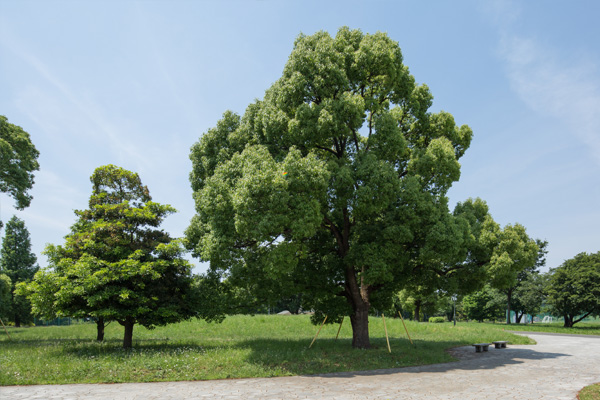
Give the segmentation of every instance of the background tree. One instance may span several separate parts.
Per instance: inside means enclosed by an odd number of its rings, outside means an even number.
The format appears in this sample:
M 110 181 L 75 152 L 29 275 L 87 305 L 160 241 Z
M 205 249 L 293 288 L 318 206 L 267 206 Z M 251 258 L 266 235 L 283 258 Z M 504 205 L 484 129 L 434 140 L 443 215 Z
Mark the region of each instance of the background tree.
M 548 289 L 548 302 L 553 308 L 553 313 L 564 316 L 564 326 L 569 327 L 589 316 L 600 314 L 600 252 L 592 254 L 581 253 L 566 261 L 560 266 L 551 270 Z
M 531 274 L 525 279 L 521 281 L 514 292 L 513 303 L 513 308 L 516 314 L 516 321 L 518 324 L 523 316 L 528 314 L 532 316 L 532 322 L 535 315 L 540 313 L 543 303 L 546 298 L 547 280 L 547 276 L 538 272 L 536 272 Z
M 470 145 L 472 130 L 466 126 L 457 127 L 449 112 L 430 113 L 433 98 L 426 85 L 417 85 L 404 64 L 399 46 L 384 33 L 368 34 L 342 27 L 333 39 L 327 32 L 299 36 L 281 77 L 266 93 L 264 99 L 250 105 L 242 118 L 230 111 L 192 147 L 193 170 L 190 177 L 196 203 L 197 213 L 186 234 L 196 256 L 209 261 L 211 270 L 226 275 L 231 283 L 253 288 L 269 305 L 282 297 L 302 293 L 303 308 L 328 314 L 332 322 L 342 315 L 350 315 L 354 347 L 370 348 L 368 322 L 369 308 L 384 309 L 390 305 L 393 294 L 402 289 L 408 276 L 416 274 L 446 274 L 448 264 L 458 271 L 469 226 L 449 213 L 446 194 L 451 185 L 460 175 L 459 159 Z
M 467 319 L 477 320 L 478 322 L 482 322 L 486 319 L 495 319 L 502 316 L 502 308 L 501 303 L 497 300 L 497 296 L 494 295 L 494 290 L 487 285 L 481 290 L 465 296 L 462 301 L 462 311 Z
M 510 224 L 501 229 L 499 228 L 488 232 L 485 239 L 493 246 L 493 252 L 490 260 L 489 275 L 490 286 L 500 291 L 506 295 L 506 320 L 507 324 L 511 323 L 510 319 L 512 300 L 513 295 L 521 280 L 525 279 L 527 275 L 531 273 L 535 270 L 537 258 L 539 253 L 539 248 L 535 241 L 528 236 L 524 227 L 520 224 L 510 225 Z
M 91 178 L 93 189 L 89 202 L 89 209 L 75 212 L 78 218 L 63 246 L 49 245 L 46 250 L 51 268 L 37 274 L 33 283 L 27 289 L 36 309 L 74 316 L 91 315 L 103 324 L 114 320 L 125 327 L 123 348 L 132 347 L 133 327 L 137 323 L 149 328 L 179 321 L 195 315 L 194 297 L 190 264 L 182 258 L 183 248 L 179 241 L 171 239 L 168 234 L 158 228 L 165 217 L 176 211 L 170 206 L 152 202 L 147 186 L 143 186 L 139 175 L 112 165 L 96 168 Z M 47 294 L 53 290 L 54 294 L 49 299 Z
M 31 308 L 30 302 L 24 297 L 14 292 L 16 285 L 21 282 L 26 282 L 30 281 L 38 270 L 37 259 L 35 255 L 31 251 L 31 245 L 30 236 L 24 222 L 15 216 L 13 216 L 6 225 L 5 235 L 0 250 L 0 273 L 7 275 L 10 279 L 12 285 L 11 289 L 10 316 L 16 327 L 19 327 L 23 323 L 28 323 L 32 321 Z
M 511 308 L 515 313 L 515 322 L 520 323 L 522 317 L 527 314 L 533 315 L 539 312 L 542 303 L 544 299 L 544 279 L 540 273 L 540 268 L 545 266 L 548 242 L 536 238 L 536 243 L 538 247 L 538 252 L 535 264 L 526 268 L 517 274 L 517 281 L 516 285 L 503 291 L 507 296 L 511 298 Z M 509 292 L 511 296 L 508 296 Z
M 401 290 L 398 297 L 402 311 L 410 312 L 413 316 L 414 321 L 424 321 L 424 314 L 431 316 L 438 312 L 444 302 L 438 292 L 430 290 L 424 287 L 411 287 L 411 288 Z
M 28 193 L 34 183 L 34 177 L 33 172 L 39 170 L 39 165 L 37 161 L 39 153 L 31 141 L 29 134 L 20 127 L 9 123 L 5 116 L 0 115 L 0 192 L 6 193 L 16 201 L 15 205 L 17 209 L 22 209 L 29 206 L 32 198 Z M 0 228 L 2 225 L 2 221 L 0 221 Z
M 0 274 L 0 317 L 4 320 L 10 316 L 10 305 L 12 301 L 12 285 L 9 277 L 4 274 Z

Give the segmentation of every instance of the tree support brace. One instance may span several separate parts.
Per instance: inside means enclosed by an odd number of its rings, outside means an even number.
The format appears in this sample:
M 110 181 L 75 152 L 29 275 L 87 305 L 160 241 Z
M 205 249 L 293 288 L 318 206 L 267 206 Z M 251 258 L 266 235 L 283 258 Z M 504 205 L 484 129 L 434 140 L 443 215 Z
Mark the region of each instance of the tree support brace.
M 6 327 L 2 321 L 0 317 L 0 323 L 2 323 L 2 327 L 3 326 L 6 333 L 9 339 L 11 339 L 11 338 L 8 332 Z
M 335 340 L 337 340 L 340 332 L 341 330 L 342 325 L 344 320 L 344 317 L 342 317 L 342 320 L 339 327 Z
M 321 330 L 327 319 L 327 316 L 325 316 L 325 318 L 322 324 L 314 338 L 309 347 L 309 349 L 311 348 L 319 334 Z
M 391 353 L 391 350 L 388 335 L 387 328 L 385 320 L 384 313 L 382 313 L 382 316 L 384 327 L 385 332 L 386 336 L 387 345 L 389 353 Z
M 414 345 L 414 344 L 411 339 L 405 324 L 404 320 L 400 311 L 398 311 L 398 313 L 400 316 L 402 320 L 402 322 L 403 324 L 408 337 L 412 345 Z

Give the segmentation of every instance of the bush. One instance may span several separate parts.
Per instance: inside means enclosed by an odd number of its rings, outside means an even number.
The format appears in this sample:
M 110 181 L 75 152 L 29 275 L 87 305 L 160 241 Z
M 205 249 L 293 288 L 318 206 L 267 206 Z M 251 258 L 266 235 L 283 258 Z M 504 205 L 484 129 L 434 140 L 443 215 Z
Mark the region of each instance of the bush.
M 441 323 L 445 322 L 445 317 L 441 317 L 442 316 L 438 317 L 430 317 L 429 320 L 430 323 Z

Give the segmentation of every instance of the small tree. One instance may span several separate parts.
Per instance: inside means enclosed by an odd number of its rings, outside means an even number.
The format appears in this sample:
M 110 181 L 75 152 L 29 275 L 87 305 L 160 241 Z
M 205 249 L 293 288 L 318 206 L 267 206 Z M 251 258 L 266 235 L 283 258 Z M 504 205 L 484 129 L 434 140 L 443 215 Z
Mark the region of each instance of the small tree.
M 540 312 L 543 303 L 546 297 L 547 280 L 545 275 L 536 272 L 530 274 L 527 278 L 521 281 L 514 292 L 513 303 L 513 307 L 516 311 L 516 322 L 519 323 L 522 317 L 527 314 L 534 316 Z
M 132 347 L 133 328 L 136 322 L 148 328 L 179 321 L 195 315 L 194 298 L 190 264 L 182 258 L 183 248 L 180 242 L 172 239 L 164 231 L 157 229 L 165 217 L 176 211 L 170 206 L 152 202 L 147 186 L 143 186 L 138 175 L 113 165 L 97 168 L 91 178 L 93 190 L 89 203 L 89 209 L 75 212 L 79 216 L 63 246 L 48 246 L 46 250 L 52 270 L 45 270 L 36 275 L 34 283 L 28 287 L 29 294 L 38 312 L 50 312 L 74 316 L 90 315 L 96 318 L 99 324 L 114 320 L 125 328 L 123 348 Z
M 31 251 L 31 243 L 29 233 L 24 222 L 15 216 L 13 216 L 6 226 L 6 230 L 0 251 L 0 273 L 6 274 L 10 279 L 12 284 L 11 291 L 10 311 L 12 320 L 17 327 L 32 320 L 30 302 L 24 297 L 14 292 L 16 285 L 22 282 L 27 282 L 31 280 L 39 268 L 37 264 L 37 258 Z
M 473 293 L 464 297 L 462 301 L 462 306 L 463 312 L 468 319 L 473 319 L 482 322 L 486 319 L 494 319 L 500 315 L 501 315 L 502 309 L 499 305 L 498 301 L 495 298 L 493 290 L 488 285 L 481 290 Z
M 12 286 L 10 278 L 6 275 L 0 273 L 0 318 L 5 319 L 10 315 L 10 311 L 11 297 L 12 289 L 11 291 Z
M 503 292 L 506 296 L 506 302 L 507 314 L 506 319 L 507 325 L 511 323 L 510 318 L 512 298 L 513 294 L 519 283 L 519 278 L 534 270 L 538 256 L 539 248 L 535 241 L 528 236 L 524 227 L 519 224 L 505 226 L 504 229 L 498 229 L 488 233 L 486 240 L 494 247 L 490 261 L 489 276 L 491 287 Z
M 31 141 L 29 134 L 20 127 L 9 123 L 6 117 L 0 115 L 0 192 L 6 193 L 16 201 L 15 205 L 17 209 L 23 209 L 29 206 L 32 198 L 28 193 L 34 183 L 34 177 L 33 172 L 39 170 L 39 165 L 37 161 L 39 153 Z M 3 225 L 0 220 L 0 227 Z
M 548 302 L 553 308 L 555 313 L 564 316 L 564 327 L 571 327 L 578 322 L 591 315 L 600 314 L 600 252 L 593 254 L 581 253 L 571 259 L 567 260 L 558 268 L 552 269 L 548 289 Z

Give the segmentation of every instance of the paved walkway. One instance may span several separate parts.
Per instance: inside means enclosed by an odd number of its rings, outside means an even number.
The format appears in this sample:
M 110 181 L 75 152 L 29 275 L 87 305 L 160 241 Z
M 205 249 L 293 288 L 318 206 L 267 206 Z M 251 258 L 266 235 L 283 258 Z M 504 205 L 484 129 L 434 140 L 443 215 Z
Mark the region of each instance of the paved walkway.
M 426 366 L 365 372 L 274 378 L 242 379 L 211 381 L 151 383 L 18 386 L 0 387 L 0 399 L 62 399 L 126 400 L 141 399 L 145 400 L 164 399 L 312 399 L 438 399 L 475 400 L 492 399 L 575 399 L 578 391 L 584 386 L 600 381 L 600 337 L 593 337 L 527 334 L 539 344 L 512 346 L 506 349 L 491 349 L 486 353 L 475 353 L 472 347 L 457 348 L 453 351 L 460 361 Z

